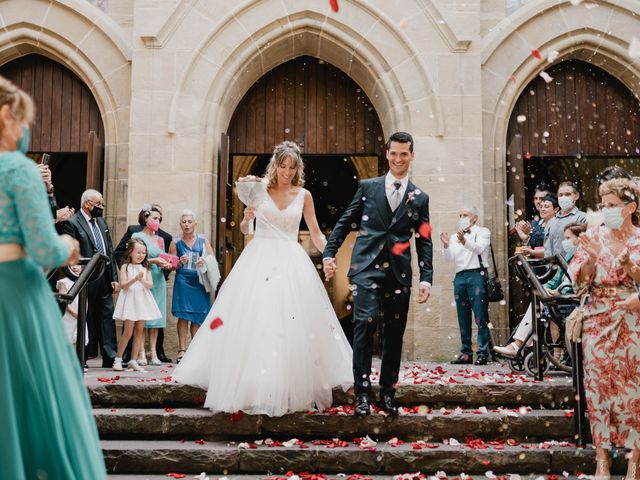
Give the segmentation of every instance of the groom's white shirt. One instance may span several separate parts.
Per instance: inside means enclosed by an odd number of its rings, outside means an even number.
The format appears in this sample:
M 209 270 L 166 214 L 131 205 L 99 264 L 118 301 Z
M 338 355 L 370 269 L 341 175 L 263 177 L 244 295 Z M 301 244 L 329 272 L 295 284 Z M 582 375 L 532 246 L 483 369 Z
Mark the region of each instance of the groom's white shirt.
M 402 199 L 407 188 L 408 182 L 408 175 L 401 179 L 396 177 L 390 173 L 389 171 L 385 177 L 385 191 L 387 199 L 392 206 L 392 201 L 391 196 L 395 190 L 394 182 L 398 181 L 402 184 L 398 190 L 399 198 Z

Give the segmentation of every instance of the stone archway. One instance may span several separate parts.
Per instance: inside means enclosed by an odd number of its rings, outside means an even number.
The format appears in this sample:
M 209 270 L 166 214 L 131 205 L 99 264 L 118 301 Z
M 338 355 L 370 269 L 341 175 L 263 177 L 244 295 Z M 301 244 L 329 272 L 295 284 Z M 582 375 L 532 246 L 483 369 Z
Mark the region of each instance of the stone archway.
M 30 53 L 36 53 L 50 58 L 64 65 L 76 74 L 87 85 L 98 104 L 105 130 L 104 149 L 105 162 L 104 183 L 107 202 L 107 217 L 112 229 L 118 224 L 122 228 L 126 223 L 126 193 L 129 165 L 128 145 L 129 141 L 129 120 L 131 61 L 132 53 L 131 46 L 113 20 L 101 10 L 82 0 L 54 0 L 34 2 L 30 5 L 30 22 L 24 22 L 24 3 L 20 0 L 4 0 L 2 4 L 2 22 L 0 33 L 0 65 Z
M 519 96 L 530 81 L 551 65 L 546 59 L 549 52 L 554 51 L 558 52 L 555 64 L 570 59 L 578 59 L 592 63 L 618 78 L 637 96 L 640 92 L 640 65 L 629 58 L 627 50 L 631 39 L 631 33 L 640 28 L 640 7 L 637 3 L 624 0 L 617 2 L 606 0 L 596 0 L 597 8 L 587 9 L 585 5 L 574 6 L 568 1 L 546 0 L 525 5 L 499 23 L 483 41 L 482 56 L 483 148 L 483 179 L 485 219 L 496 226 L 495 244 L 497 248 L 499 268 L 505 278 L 507 242 L 505 224 L 506 220 L 506 146 L 509 118 Z M 500 336 L 508 333 L 507 311 L 505 311 L 497 328 Z M 532 55 L 533 48 L 540 52 L 543 60 L 539 60 Z

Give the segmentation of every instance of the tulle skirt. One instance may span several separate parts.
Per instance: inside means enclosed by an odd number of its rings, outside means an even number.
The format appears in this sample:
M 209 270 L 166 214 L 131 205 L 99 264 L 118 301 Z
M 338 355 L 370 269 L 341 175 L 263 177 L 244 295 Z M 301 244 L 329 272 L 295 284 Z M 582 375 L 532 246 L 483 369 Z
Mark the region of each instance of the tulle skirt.
M 82 377 L 80 365 L 65 333 L 61 312 L 40 268 L 29 259 L 10 262 L 0 262 L 0 436 L 2 447 L 0 451 L 0 477 L 15 480 L 29 480 L 41 478 L 73 480 L 106 479 L 106 470 L 99 443 L 98 435 L 89 400 Z
M 332 404 L 332 388 L 339 385 L 345 389 L 352 386 L 351 351 L 317 271 L 304 250 L 297 242 L 276 239 L 254 238 L 245 249 L 223 285 L 211 310 L 174 373 L 174 379 L 179 382 L 208 389 L 205 406 L 214 411 L 233 412 L 240 410 L 248 413 L 279 416 L 289 412 L 326 408 Z

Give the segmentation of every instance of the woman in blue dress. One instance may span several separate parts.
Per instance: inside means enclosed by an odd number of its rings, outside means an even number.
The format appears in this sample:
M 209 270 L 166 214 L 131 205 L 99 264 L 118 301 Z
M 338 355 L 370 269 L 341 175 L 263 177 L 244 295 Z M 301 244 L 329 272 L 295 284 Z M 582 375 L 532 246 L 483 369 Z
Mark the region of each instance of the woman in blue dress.
M 57 236 L 44 184 L 35 163 L 26 156 L 29 140 L 28 124 L 33 120 L 33 102 L 27 95 L 0 76 L 0 217 L 0 435 L 2 442 L 0 453 L 0 477 L 15 480 L 29 480 L 39 478 L 74 480 L 106 480 L 106 469 L 100 448 L 97 430 L 77 358 L 66 336 L 60 312 L 42 270 L 78 262 L 79 243 L 70 236 Z
M 199 281 L 196 267 L 201 264 L 205 255 L 213 255 L 213 250 L 208 240 L 196 234 L 197 223 L 195 214 L 190 210 L 184 210 L 180 218 L 180 226 L 182 234 L 181 239 L 171 244 L 169 254 L 177 255 L 181 260 L 177 270 L 173 289 L 172 308 L 172 314 L 178 318 L 177 327 L 179 347 L 177 362 L 179 362 L 186 351 L 187 333 L 190 329 L 192 339 L 204 321 L 211 307 L 210 295 Z
M 166 327 L 167 297 L 167 284 L 162 270 L 172 268 L 171 263 L 159 256 L 165 253 L 163 239 L 157 234 L 162 218 L 161 213 L 157 207 L 145 205 L 139 214 L 138 220 L 142 230 L 133 234 L 131 238 L 138 238 L 144 241 L 147 247 L 148 261 L 151 266 L 153 285 L 151 292 L 163 317 L 156 320 L 146 321 L 145 328 L 149 330 L 149 341 L 150 365 L 161 365 L 162 363 L 157 356 L 156 345 L 159 329 Z M 146 353 L 142 349 L 138 359 L 138 364 L 147 365 Z

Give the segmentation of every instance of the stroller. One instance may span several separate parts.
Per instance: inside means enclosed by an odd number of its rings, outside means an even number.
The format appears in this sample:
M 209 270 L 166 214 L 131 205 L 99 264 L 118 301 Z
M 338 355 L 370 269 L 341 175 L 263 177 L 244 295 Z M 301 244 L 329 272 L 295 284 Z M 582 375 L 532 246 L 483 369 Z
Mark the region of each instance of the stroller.
M 525 287 L 533 293 L 532 308 L 533 318 L 531 331 L 514 358 L 506 358 L 512 371 L 519 373 L 525 372 L 539 381 L 552 365 L 559 371 L 572 373 L 572 366 L 570 348 L 565 342 L 565 319 L 578 304 L 579 300 L 574 295 L 551 295 L 543 285 L 555 276 L 559 269 L 567 276 L 568 265 L 565 260 L 559 255 L 542 259 L 531 260 L 521 255 L 517 255 L 509 259 L 509 264 Z M 552 323 L 559 327 L 560 333 L 557 340 L 552 340 L 551 327 Z M 509 343 L 513 341 L 514 330 L 509 339 Z M 556 355 L 556 351 L 560 351 L 561 355 Z

